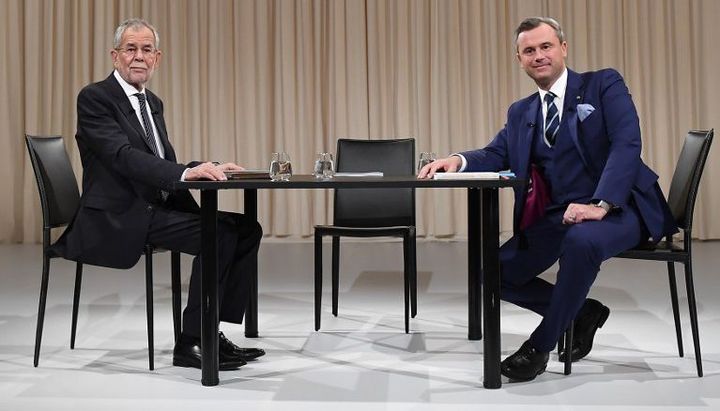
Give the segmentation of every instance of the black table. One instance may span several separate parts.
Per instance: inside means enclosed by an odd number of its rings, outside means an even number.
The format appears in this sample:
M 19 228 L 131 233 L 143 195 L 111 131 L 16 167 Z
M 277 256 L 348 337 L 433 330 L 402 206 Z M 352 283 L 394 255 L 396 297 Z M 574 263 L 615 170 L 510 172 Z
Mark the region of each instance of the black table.
M 413 177 L 339 177 L 329 180 L 319 180 L 310 175 L 294 175 L 289 182 L 273 182 L 269 180 L 195 181 L 174 183 L 174 189 L 197 189 L 201 191 L 202 263 L 201 297 L 202 301 L 201 339 L 202 353 L 202 385 L 213 386 L 219 384 L 217 257 L 217 191 L 227 189 L 244 189 L 244 214 L 257 219 L 257 189 L 416 188 L 467 188 L 468 198 L 468 339 L 481 340 L 483 324 L 485 337 L 483 346 L 484 364 L 484 388 L 497 388 L 501 387 L 500 372 L 500 277 L 498 251 L 499 247 L 499 227 L 498 188 L 522 186 L 525 181 L 514 179 L 490 180 L 419 180 Z M 257 313 L 257 263 L 256 259 L 245 317 L 245 335 L 251 338 L 258 336 Z M 480 309 L 481 289 L 483 293 L 484 310 Z M 481 274 L 484 273 L 484 287 L 481 286 Z M 483 315 L 482 326 L 480 317 L 481 310 Z

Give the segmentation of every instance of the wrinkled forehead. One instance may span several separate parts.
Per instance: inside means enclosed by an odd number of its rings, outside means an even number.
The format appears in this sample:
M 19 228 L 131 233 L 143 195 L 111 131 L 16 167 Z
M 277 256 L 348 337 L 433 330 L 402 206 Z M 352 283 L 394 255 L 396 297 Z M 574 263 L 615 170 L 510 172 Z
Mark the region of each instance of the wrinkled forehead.
M 517 43 L 518 50 L 528 47 L 536 47 L 542 44 L 551 43 L 559 44 L 559 39 L 554 29 L 550 26 L 544 23 L 537 27 L 520 33 L 518 34 Z

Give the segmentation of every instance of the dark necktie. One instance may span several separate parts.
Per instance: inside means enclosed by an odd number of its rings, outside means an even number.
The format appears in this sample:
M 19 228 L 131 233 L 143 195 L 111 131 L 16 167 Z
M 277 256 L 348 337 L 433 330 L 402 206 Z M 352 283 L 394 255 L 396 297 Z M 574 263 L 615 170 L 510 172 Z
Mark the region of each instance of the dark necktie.
M 145 132 L 145 137 L 147 142 L 153 153 L 157 156 L 159 156 L 159 154 L 154 134 L 147 110 L 146 99 L 145 94 L 141 93 L 137 93 L 134 95 L 138 98 L 141 116 Z M 161 200 L 165 202 L 169 196 L 169 192 L 165 190 L 160 190 L 159 192 Z
M 156 141 L 152 127 L 147 110 L 146 99 L 145 94 L 141 93 L 137 93 L 134 95 L 138 98 L 139 102 L 140 111 L 145 133 L 145 137 L 147 142 L 153 153 L 157 156 L 159 156 Z
M 560 120 L 559 113 L 555 104 L 554 105 L 554 100 L 556 96 L 552 92 L 548 92 L 545 96 L 544 99 L 547 105 L 547 113 L 545 119 L 545 128 L 544 133 L 547 141 L 552 147 L 555 143 L 557 133 L 559 129 L 560 124 Z

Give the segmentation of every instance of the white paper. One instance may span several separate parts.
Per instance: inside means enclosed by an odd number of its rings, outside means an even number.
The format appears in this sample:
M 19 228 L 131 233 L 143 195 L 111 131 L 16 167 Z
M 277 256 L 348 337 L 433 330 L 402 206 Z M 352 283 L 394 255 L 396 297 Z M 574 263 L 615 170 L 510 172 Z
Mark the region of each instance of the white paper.
M 499 179 L 500 177 L 499 172 L 443 172 L 441 173 L 435 173 L 432 179 L 441 180 L 455 180 L 478 179 Z
M 337 177 L 383 177 L 383 172 L 336 172 L 334 175 Z

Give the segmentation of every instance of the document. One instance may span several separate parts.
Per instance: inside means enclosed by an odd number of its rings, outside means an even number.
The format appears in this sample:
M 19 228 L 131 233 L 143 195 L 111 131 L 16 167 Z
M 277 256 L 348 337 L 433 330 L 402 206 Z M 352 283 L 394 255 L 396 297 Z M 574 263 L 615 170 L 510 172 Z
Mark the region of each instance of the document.
M 500 179 L 500 173 L 496 172 L 442 172 L 440 173 L 435 173 L 432 179 L 439 180 L 456 180 L 479 179 Z
M 336 172 L 334 175 L 337 177 L 383 177 L 383 172 Z

